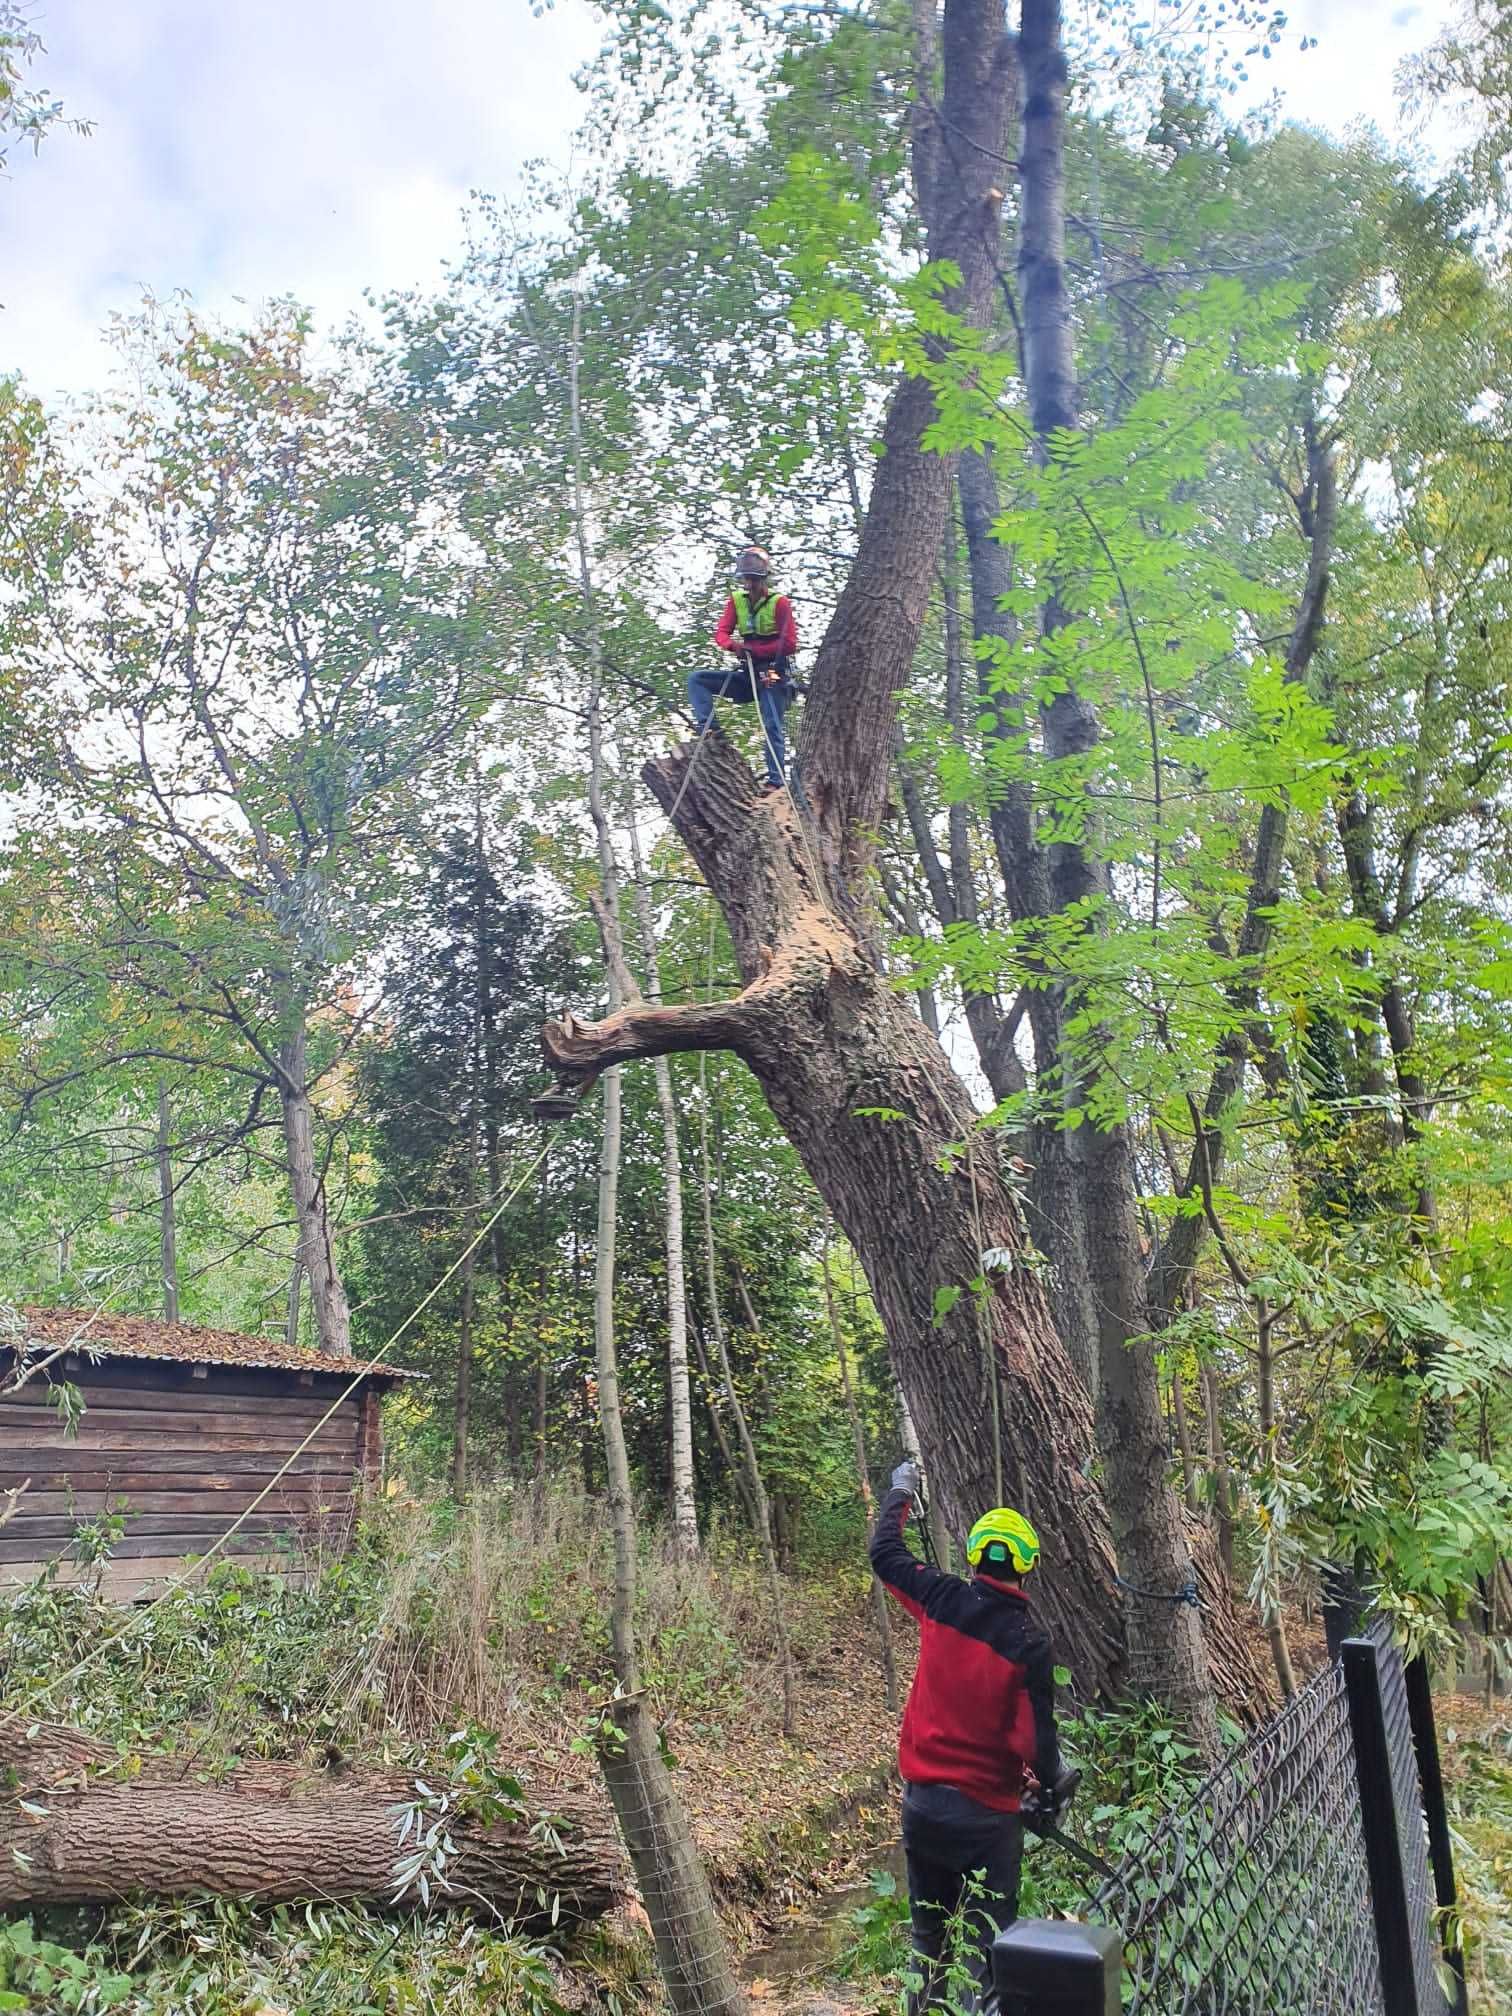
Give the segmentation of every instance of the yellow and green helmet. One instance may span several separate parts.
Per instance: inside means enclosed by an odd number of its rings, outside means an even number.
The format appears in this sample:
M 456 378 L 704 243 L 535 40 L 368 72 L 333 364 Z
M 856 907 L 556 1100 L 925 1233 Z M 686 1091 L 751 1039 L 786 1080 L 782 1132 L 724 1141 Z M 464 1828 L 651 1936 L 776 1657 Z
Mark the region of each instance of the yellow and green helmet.
M 998 1507 L 984 1514 L 973 1527 L 968 1537 L 966 1551 L 969 1564 L 990 1573 L 995 1568 L 1023 1576 L 1034 1568 L 1039 1558 L 1040 1542 L 1036 1531 L 1021 1514 L 1012 1508 Z

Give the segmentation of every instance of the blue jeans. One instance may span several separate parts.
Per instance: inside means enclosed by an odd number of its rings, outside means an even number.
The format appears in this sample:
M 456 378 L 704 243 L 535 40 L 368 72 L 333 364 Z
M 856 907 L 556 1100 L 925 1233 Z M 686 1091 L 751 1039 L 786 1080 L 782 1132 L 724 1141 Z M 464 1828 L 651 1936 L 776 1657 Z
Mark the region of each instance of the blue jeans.
M 733 661 L 728 667 L 694 672 L 686 682 L 696 730 L 701 735 L 713 722 L 715 700 L 723 696 L 744 705 L 751 703 L 753 675 L 744 664 Z M 767 779 L 774 786 L 782 786 L 785 776 L 785 743 L 784 716 L 794 692 L 785 679 L 771 685 L 756 681 L 755 696 L 764 733 Z

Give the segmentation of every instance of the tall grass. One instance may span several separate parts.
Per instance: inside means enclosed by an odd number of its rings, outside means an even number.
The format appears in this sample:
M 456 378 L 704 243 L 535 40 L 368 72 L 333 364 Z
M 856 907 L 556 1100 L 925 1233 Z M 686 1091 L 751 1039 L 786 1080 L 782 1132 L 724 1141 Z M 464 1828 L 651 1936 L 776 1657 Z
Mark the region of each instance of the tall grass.
M 372 1508 L 346 1556 L 301 1561 L 284 1581 L 222 1565 L 204 1583 L 141 1611 L 124 1639 L 111 1643 L 122 1616 L 89 1592 L 44 1576 L 0 1610 L 0 1703 L 23 1706 L 40 1687 L 83 1660 L 83 1671 L 45 1699 L 44 1713 L 122 1738 L 156 1743 L 192 1729 L 198 1749 L 272 1755 L 330 1744 L 358 1751 L 424 1744 L 467 1722 L 504 1732 L 522 1719 L 579 1720 L 587 1702 L 611 1689 L 607 1616 L 613 1580 L 610 1538 L 602 1508 L 555 1484 L 540 1494 L 498 1488 L 465 1504 L 401 1494 Z M 638 1605 L 646 1681 L 657 1713 L 716 1733 L 730 1714 L 777 1728 L 780 1691 L 764 1593 L 757 1565 L 734 1538 L 714 1533 L 702 1561 L 680 1565 L 654 1528 L 643 1540 Z M 823 1632 L 839 1598 L 812 1585 L 792 1591 L 797 1638 Z

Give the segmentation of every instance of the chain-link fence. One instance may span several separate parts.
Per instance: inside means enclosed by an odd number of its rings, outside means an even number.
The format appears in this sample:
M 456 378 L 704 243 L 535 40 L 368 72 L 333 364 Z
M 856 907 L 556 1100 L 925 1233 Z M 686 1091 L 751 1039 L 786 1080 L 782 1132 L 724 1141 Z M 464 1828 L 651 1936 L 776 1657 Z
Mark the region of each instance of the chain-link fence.
M 1230 2016 L 1454 2016 L 1464 2008 L 1462 1986 L 1443 1964 L 1434 1909 L 1453 1898 L 1445 1832 L 1430 1861 L 1423 1785 L 1438 1793 L 1437 1767 L 1419 1774 L 1419 1751 L 1433 1740 L 1426 1685 L 1410 1691 L 1400 1654 L 1378 1627 L 1322 1672 L 1212 1774 L 1189 1804 L 1171 1813 L 1092 1898 L 1081 1926 L 1024 1922 L 999 1939 L 997 1973 L 1004 2016 L 1055 2009 L 1069 2016 Z

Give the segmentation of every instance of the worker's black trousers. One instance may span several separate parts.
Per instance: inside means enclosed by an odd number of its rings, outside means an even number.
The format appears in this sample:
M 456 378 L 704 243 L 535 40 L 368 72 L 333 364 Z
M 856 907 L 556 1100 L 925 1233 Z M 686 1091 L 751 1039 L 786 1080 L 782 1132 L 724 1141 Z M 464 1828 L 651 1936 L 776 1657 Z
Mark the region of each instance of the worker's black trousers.
M 912 1941 L 923 1983 L 909 1995 L 909 2016 L 946 2004 L 949 1967 L 940 1965 L 949 1941 L 970 1973 L 980 2001 L 991 1988 L 991 1947 L 996 1931 L 1016 1918 L 1024 1831 L 1019 1815 L 991 1810 L 951 1786 L 909 1784 L 904 1791 L 902 1830 L 910 1897 Z

